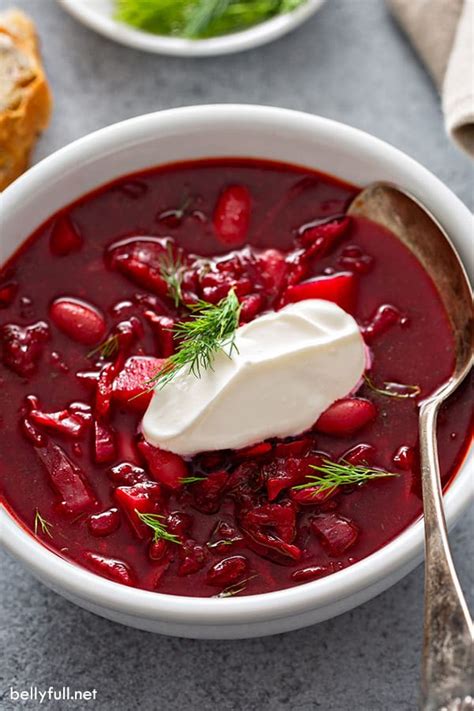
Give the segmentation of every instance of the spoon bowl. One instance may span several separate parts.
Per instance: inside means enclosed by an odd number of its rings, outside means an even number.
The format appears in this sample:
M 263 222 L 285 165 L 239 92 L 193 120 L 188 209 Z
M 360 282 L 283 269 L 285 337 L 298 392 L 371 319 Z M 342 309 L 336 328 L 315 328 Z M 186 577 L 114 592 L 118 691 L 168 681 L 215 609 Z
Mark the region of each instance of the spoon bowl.
M 368 219 L 387 228 L 415 254 L 435 284 L 451 324 L 455 341 L 455 361 L 452 376 L 421 403 L 419 412 L 421 469 L 425 531 L 425 609 L 421 707 L 424 711 L 474 708 L 472 670 L 474 636 L 472 621 L 457 578 L 449 548 L 439 469 L 436 436 L 437 413 L 441 405 L 455 390 L 471 370 L 473 359 L 474 316 L 472 292 L 466 272 L 448 236 L 434 217 L 410 194 L 389 183 L 372 183 L 358 195 L 350 206 L 349 214 Z

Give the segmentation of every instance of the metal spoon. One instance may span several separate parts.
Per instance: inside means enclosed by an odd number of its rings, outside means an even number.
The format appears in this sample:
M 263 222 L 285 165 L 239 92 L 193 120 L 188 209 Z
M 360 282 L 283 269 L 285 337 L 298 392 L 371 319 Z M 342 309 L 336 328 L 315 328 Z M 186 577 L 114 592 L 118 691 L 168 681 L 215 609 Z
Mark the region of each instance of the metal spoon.
M 391 184 L 379 182 L 368 186 L 355 198 L 348 211 L 350 215 L 366 218 L 387 228 L 412 251 L 432 278 L 446 309 L 455 336 L 456 352 L 455 368 L 451 378 L 420 404 L 419 417 L 421 465 L 425 534 L 425 592 L 424 641 L 422 665 L 421 704 L 423 711 L 474 709 L 473 651 L 474 647 L 473 624 L 455 570 L 449 547 L 440 479 L 436 435 L 437 414 L 441 404 L 452 394 L 468 373 L 472 364 L 474 323 L 472 293 L 465 270 L 447 235 L 432 215 L 409 194 Z

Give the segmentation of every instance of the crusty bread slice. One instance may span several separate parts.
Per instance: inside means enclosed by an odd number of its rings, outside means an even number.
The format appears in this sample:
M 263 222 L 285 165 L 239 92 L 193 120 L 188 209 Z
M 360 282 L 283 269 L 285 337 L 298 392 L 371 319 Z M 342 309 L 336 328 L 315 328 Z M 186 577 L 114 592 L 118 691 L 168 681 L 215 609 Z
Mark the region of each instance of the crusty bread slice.
M 37 37 L 34 24 L 26 15 L 18 10 L 13 9 L 0 13 L 0 190 L 2 190 L 27 168 L 30 153 L 38 135 L 48 125 L 52 104 L 52 97 L 41 62 Z

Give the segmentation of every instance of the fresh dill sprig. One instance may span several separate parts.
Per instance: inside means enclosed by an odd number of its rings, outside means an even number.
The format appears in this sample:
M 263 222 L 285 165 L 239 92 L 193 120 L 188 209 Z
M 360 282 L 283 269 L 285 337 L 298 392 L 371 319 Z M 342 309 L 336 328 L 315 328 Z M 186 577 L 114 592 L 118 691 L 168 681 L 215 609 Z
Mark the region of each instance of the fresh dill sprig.
M 310 488 L 317 487 L 316 493 L 326 492 L 331 493 L 337 488 L 342 485 L 353 485 L 367 482 L 368 481 L 374 479 L 398 476 L 398 474 L 360 465 L 355 465 L 348 462 L 344 461 L 338 463 L 327 460 L 323 460 L 323 465 L 309 465 L 311 469 L 323 474 L 324 476 L 310 474 L 306 474 L 307 482 L 299 485 L 293 486 L 292 490 L 302 490 Z
M 405 399 L 416 398 L 421 392 L 421 388 L 417 385 L 409 385 L 385 381 L 383 384 L 384 388 L 376 386 L 370 378 L 366 375 L 364 375 L 364 379 L 369 388 L 376 393 L 389 397 L 401 399 Z
M 219 351 L 224 351 L 230 358 L 236 348 L 235 343 L 235 332 L 238 326 L 241 307 L 234 290 L 230 289 L 228 295 L 216 304 L 211 304 L 205 301 L 200 301 L 190 306 L 191 315 L 189 320 L 183 321 L 177 324 L 174 330 L 175 337 L 180 340 L 176 352 L 168 358 L 166 364 L 155 376 L 144 384 L 148 391 L 157 387 L 162 388 L 168 383 L 184 368 L 188 368 L 188 372 L 200 379 L 203 370 L 212 369 L 214 358 Z
M 87 354 L 87 358 L 93 358 L 94 356 L 99 355 L 103 358 L 108 358 L 116 354 L 119 350 L 120 343 L 118 334 L 112 335 Z
M 174 255 L 172 245 L 168 244 L 167 251 L 161 257 L 159 263 L 160 274 L 162 278 L 167 284 L 169 297 L 173 300 L 175 307 L 179 306 L 183 299 L 182 292 L 183 266 L 182 260 L 180 255 Z
M 188 477 L 184 477 L 180 479 L 180 483 L 184 485 L 202 481 L 206 479 L 206 477 L 200 476 L 190 476 Z
M 43 534 L 47 535 L 52 538 L 52 534 L 50 529 L 52 528 L 52 524 L 45 520 L 41 515 L 38 509 L 35 510 L 34 525 L 34 533 L 37 537 L 39 528 Z
M 164 522 L 165 516 L 159 514 L 149 513 L 143 513 L 135 509 L 135 512 L 140 520 L 146 525 L 152 529 L 153 533 L 153 541 L 156 542 L 161 539 L 177 544 L 181 544 L 181 543 L 178 537 L 168 531 Z
M 259 576 L 255 574 L 244 579 L 225 588 L 221 592 L 214 596 L 218 598 L 225 598 L 234 596 L 244 591 L 247 587 L 247 583 Z

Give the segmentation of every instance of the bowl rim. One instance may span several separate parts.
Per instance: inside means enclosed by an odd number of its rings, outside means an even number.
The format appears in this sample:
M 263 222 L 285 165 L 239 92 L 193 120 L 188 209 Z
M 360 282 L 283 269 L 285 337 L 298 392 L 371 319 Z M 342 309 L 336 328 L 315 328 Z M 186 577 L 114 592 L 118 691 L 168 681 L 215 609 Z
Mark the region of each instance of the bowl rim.
M 226 35 L 205 39 L 189 39 L 155 34 L 126 25 L 90 6 L 77 0 L 58 0 L 59 4 L 78 21 L 106 37 L 121 44 L 152 53 L 184 57 L 202 57 L 229 54 L 251 49 L 273 41 L 295 29 L 322 7 L 326 0 L 308 0 L 301 6 L 287 13 L 277 16 L 241 31 Z
M 320 579 L 282 590 L 243 597 L 222 599 L 171 595 L 125 586 L 101 577 L 78 565 L 64 559 L 37 540 L 22 526 L 4 502 L 0 501 L 0 539 L 5 548 L 28 567 L 34 574 L 59 592 L 64 592 L 77 600 L 88 600 L 109 609 L 142 618 L 202 626 L 275 620 L 305 612 L 343 600 L 394 576 L 404 566 L 413 565 L 421 558 L 423 549 L 423 518 L 418 519 L 382 548 L 347 568 Z M 104 158 L 126 143 L 147 142 L 154 136 L 159 137 L 161 127 L 172 125 L 175 132 L 196 125 L 204 131 L 211 121 L 232 122 L 245 119 L 245 125 L 283 126 L 296 134 L 299 129 L 315 131 L 321 136 L 330 135 L 346 146 L 402 164 L 422 181 L 426 190 L 447 206 L 470 231 L 473 217 L 465 205 L 433 174 L 402 152 L 385 142 L 353 127 L 325 118 L 291 110 L 265 106 L 222 104 L 172 109 L 136 117 L 99 130 L 77 140 L 42 160 L 9 186 L 2 194 L 4 216 L 39 188 L 63 173 L 74 169 L 78 162 Z M 453 525 L 467 506 L 472 495 L 469 468 L 474 462 L 474 450 L 472 443 L 445 496 L 446 517 L 449 525 Z

